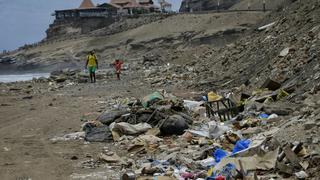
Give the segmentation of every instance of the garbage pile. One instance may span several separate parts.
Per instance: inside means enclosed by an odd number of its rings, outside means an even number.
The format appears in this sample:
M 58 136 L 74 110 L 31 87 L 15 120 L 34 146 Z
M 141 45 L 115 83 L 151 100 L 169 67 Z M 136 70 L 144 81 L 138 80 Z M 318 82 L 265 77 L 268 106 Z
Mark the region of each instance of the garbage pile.
M 295 106 L 287 107 L 277 106 L 277 103 L 290 96 L 289 92 L 285 91 L 279 84 L 269 79 L 263 86 L 249 94 L 245 94 L 237 88 L 233 91 L 226 93 L 210 92 L 202 97 L 202 101 L 183 100 L 163 91 L 158 91 L 146 96 L 142 100 L 131 99 L 111 110 L 104 111 L 95 121 L 88 121 L 82 127 L 85 133 L 80 135 L 88 142 L 102 142 L 111 143 L 116 152 L 112 151 L 111 148 L 100 153 L 97 158 L 99 163 L 106 163 L 110 166 L 118 167 L 122 174 L 122 179 L 227 179 L 280 179 L 294 176 L 299 179 L 304 179 L 310 176 L 315 176 L 313 170 L 318 166 L 319 153 L 310 150 L 309 144 L 301 141 L 285 142 L 278 138 L 278 134 L 286 127 L 301 117 L 293 116 Z M 222 101 L 227 99 L 233 102 L 240 111 L 226 120 L 218 113 L 234 110 L 220 108 L 220 110 L 208 109 L 208 104 Z M 77 139 L 79 134 L 75 137 L 67 135 L 61 138 Z
M 156 91 L 140 100 L 136 100 L 132 102 L 128 102 L 127 106 L 121 106 L 114 109 L 105 111 L 93 122 L 86 123 L 83 128 L 86 132 L 86 140 L 91 141 L 106 142 L 117 141 L 124 136 L 136 136 L 147 132 L 155 128 L 159 131 L 157 134 L 166 135 L 182 135 L 187 128 L 193 123 L 193 119 L 184 107 L 182 101 L 176 97 L 163 91 Z

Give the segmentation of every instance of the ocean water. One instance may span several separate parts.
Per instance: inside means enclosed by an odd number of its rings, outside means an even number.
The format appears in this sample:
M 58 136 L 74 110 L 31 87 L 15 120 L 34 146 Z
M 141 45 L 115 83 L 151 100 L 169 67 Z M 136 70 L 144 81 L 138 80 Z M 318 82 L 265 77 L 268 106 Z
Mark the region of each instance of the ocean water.
M 14 74 L 8 75 L 0 75 L 0 82 L 6 83 L 11 82 L 24 81 L 28 81 L 33 79 L 34 78 L 38 78 L 43 77 L 48 78 L 50 75 L 50 73 L 31 73 L 27 74 L 23 74 L 13 75 Z

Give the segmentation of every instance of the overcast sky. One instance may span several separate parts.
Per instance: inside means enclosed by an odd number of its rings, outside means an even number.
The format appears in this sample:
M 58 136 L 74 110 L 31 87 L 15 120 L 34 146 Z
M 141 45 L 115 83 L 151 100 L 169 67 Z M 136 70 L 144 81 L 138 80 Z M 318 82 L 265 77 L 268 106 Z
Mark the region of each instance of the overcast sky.
M 0 31 L 0 51 L 5 50 L 12 50 L 17 48 L 22 45 L 37 42 L 45 37 L 45 31 L 48 27 L 53 21 L 53 17 L 50 15 L 57 9 L 65 9 L 78 7 L 81 4 L 82 0 L 0 0 L 0 24 L 1 22 Z M 174 4 L 174 10 L 178 10 L 181 2 L 181 0 L 167 0 Z M 109 0 L 91 0 L 96 4 L 105 2 Z M 153 1 L 157 3 L 157 0 Z

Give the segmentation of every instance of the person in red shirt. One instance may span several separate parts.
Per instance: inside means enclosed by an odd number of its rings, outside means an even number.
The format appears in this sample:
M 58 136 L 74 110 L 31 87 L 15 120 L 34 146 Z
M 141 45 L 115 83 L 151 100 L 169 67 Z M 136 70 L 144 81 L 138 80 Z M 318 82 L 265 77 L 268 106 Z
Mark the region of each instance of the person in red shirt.
M 116 62 L 113 63 L 113 65 L 116 71 L 118 81 L 119 79 L 120 81 L 120 76 L 123 63 L 123 61 L 122 61 L 118 59 L 114 61 Z

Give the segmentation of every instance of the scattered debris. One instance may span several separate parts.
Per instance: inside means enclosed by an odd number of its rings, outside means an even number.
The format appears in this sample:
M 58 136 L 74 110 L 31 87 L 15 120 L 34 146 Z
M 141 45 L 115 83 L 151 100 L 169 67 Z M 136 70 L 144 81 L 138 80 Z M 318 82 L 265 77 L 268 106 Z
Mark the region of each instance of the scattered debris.
M 276 22 L 272 22 L 272 23 L 259 27 L 258 30 L 261 31 L 271 28 Z

